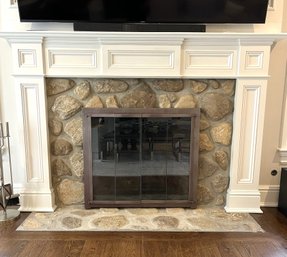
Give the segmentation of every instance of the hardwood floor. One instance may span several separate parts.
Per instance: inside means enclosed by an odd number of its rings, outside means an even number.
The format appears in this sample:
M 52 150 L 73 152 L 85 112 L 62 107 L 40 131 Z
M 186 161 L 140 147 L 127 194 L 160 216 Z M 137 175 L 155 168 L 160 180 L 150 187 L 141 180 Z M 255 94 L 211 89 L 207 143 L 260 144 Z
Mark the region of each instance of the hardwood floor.
M 253 216 L 266 232 L 264 233 L 153 233 L 142 232 L 136 233 L 125 232 L 127 233 L 87 232 L 19 232 L 15 231 L 18 225 L 27 217 L 28 213 L 22 213 L 19 220 L 7 226 L 0 225 L 0 256 L 3 257 L 39 257 L 86 257 L 283 257 L 287 256 L 287 218 L 275 208 L 263 208 L 264 214 L 254 214 Z

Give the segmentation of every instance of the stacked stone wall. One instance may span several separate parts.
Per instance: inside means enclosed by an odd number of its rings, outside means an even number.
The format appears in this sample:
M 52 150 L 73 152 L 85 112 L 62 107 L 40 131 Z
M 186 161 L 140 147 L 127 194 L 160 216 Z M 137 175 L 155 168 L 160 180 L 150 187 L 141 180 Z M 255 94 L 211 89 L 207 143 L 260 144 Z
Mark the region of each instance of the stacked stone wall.
M 232 136 L 232 126 L 235 86 L 235 80 L 207 80 L 155 79 L 83 79 L 73 78 L 69 79 L 49 78 L 46 83 L 48 106 L 52 176 L 58 205 L 69 205 L 83 203 L 84 199 L 84 193 L 83 176 L 84 172 L 83 163 L 83 151 L 82 147 L 83 141 L 82 116 L 81 112 L 84 107 L 97 108 L 192 108 L 197 107 L 201 108 L 200 131 L 199 175 L 198 188 L 198 202 L 203 205 L 220 206 L 224 204 L 229 180 L 230 147 Z

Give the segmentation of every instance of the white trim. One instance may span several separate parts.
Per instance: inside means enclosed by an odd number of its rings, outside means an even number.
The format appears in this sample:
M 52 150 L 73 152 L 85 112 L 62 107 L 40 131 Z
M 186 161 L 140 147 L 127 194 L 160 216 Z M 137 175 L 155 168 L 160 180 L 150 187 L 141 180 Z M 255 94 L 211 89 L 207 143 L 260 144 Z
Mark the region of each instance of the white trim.
M 265 207 L 278 207 L 278 201 L 280 185 L 260 185 L 259 188 L 261 199 L 260 206 Z

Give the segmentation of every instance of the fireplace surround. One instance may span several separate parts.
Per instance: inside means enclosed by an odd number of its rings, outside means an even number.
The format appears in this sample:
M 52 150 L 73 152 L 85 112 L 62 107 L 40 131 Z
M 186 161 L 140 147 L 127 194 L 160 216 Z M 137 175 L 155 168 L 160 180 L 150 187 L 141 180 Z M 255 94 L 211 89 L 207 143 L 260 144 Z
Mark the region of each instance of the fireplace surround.
M 21 146 L 24 177 L 17 185 L 17 189 L 21 194 L 21 211 L 52 211 L 56 208 L 54 191 L 51 180 L 50 149 L 48 131 L 47 104 L 45 84 L 45 78 L 54 77 L 68 78 L 73 77 L 114 78 L 183 78 L 206 79 L 236 79 L 236 89 L 234 103 L 234 114 L 229 176 L 230 180 L 226 198 L 225 211 L 254 212 L 261 212 L 260 205 L 259 181 L 263 126 L 270 51 L 273 44 L 281 35 L 221 33 L 99 33 L 77 32 L 20 32 L 18 33 L 2 33 L 1 36 L 6 38 L 10 43 L 13 62 L 13 82 L 18 101 L 18 116 Z

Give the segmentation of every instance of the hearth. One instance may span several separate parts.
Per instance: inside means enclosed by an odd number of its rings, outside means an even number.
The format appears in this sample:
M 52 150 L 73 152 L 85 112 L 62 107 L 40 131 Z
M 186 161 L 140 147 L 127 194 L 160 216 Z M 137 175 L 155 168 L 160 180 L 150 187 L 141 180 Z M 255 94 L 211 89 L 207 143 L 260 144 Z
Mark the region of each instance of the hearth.
M 86 208 L 115 206 L 120 207 L 142 206 L 147 207 L 196 207 L 196 202 L 199 144 L 199 116 L 200 112 L 198 108 L 184 109 L 164 109 L 154 108 L 148 109 L 138 108 L 106 109 L 88 108 L 83 110 L 84 134 L 84 160 L 85 204 Z

